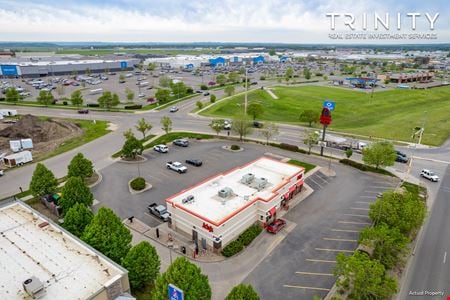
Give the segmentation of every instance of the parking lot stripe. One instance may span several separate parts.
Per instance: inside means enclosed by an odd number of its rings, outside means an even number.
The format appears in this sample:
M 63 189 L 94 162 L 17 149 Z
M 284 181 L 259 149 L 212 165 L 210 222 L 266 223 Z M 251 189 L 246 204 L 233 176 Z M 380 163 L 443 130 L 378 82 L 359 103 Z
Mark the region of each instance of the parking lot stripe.
M 355 251 L 353 250 L 345 250 L 337 249 L 321 248 L 315 248 L 315 250 L 320 251 L 338 252 L 343 252 L 352 253 Z
M 365 190 L 364 193 L 372 193 L 377 194 L 381 192 L 379 191 L 377 191 Z
M 312 181 L 312 182 L 318 186 L 320 187 L 318 188 L 323 188 L 323 186 L 315 181 L 315 180 L 312 179 L 312 176 L 308 177 L 308 179 Z
M 371 209 L 367 208 L 364 208 L 350 207 L 350 209 L 357 210 L 363 210 L 368 211 Z
M 361 195 L 358 197 L 363 198 L 368 198 L 373 199 L 376 197 L 372 195 Z
M 355 201 L 355 203 L 366 204 L 372 204 L 372 202 L 364 201 Z
M 284 287 L 289 288 L 305 289 L 312 290 L 324 291 L 328 291 L 331 290 L 326 288 L 310 287 L 302 286 L 288 285 L 284 285 Z
M 391 189 L 395 187 L 396 186 L 371 186 L 371 188 L 376 189 Z
M 364 217 L 368 218 L 370 217 L 366 215 L 354 214 L 344 214 L 342 215 L 349 216 L 360 217 Z
M 353 239 L 347 239 L 331 238 L 323 238 L 323 240 L 336 241 L 352 242 L 357 242 L 357 240 Z
M 305 272 L 301 272 L 299 271 L 294 273 L 301 275 L 306 275 L 321 276 L 334 276 L 333 274 L 329 273 L 321 273 Z
M 365 225 L 371 225 L 371 223 L 367 222 L 361 222 L 345 221 L 338 221 L 338 223 L 345 224 L 350 224 Z
M 359 231 L 355 230 L 338 229 L 331 229 L 331 231 L 342 232 L 346 232 L 359 233 Z
M 313 259 L 304 259 L 307 261 L 311 262 L 315 262 L 330 263 L 336 263 L 336 261 L 334 260 L 329 260 Z

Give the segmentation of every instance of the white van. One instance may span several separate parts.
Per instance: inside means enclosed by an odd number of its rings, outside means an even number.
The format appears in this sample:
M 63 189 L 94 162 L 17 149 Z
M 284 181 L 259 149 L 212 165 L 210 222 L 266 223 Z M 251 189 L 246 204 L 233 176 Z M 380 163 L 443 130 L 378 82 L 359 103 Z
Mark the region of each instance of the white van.
M 142 86 L 146 86 L 149 85 L 149 82 L 145 81 L 144 82 L 140 82 L 138 85 L 142 87 Z
M 101 88 L 97 89 L 90 90 L 90 94 L 92 95 L 99 94 L 103 92 L 103 89 Z

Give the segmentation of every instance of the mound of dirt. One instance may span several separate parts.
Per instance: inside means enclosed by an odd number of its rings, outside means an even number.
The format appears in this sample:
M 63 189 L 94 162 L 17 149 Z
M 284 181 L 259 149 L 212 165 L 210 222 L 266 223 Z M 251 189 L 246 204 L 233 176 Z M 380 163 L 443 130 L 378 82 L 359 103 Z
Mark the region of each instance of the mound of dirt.
M 0 137 L 11 139 L 16 139 L 31 138 L 34 143 L 48 142 L 71 136 L 77 135 L 82 133 L 82 129 L 75 124 L 68 122 L 50 119 L 44 120 L 32 115 L 24 115 L 21 119 L 14 124 L 0 131 Z

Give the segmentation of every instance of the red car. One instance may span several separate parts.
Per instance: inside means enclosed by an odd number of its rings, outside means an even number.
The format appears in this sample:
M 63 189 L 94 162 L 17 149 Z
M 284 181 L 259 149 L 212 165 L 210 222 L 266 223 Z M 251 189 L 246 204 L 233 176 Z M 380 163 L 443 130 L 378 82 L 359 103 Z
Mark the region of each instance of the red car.
M 267 226 L 266 230 L 271 233 L 275 234 L 281 230 L 281 229 L 285 227 L 286 223 L 286 221 L 282 219 L 277 219 Z

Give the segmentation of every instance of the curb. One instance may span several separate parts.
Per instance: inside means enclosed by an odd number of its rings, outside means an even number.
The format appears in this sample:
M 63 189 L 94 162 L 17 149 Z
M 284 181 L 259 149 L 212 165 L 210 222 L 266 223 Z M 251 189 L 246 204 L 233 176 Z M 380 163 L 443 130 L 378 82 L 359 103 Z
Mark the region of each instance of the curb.
M 90 185 L 88 185 L 88 188 L 92 188 L 96 186 L 102 182 L 103 178 L 103 177 L 100 171 L 96 170 L 93 171 L 97 174 L 98 174 L 98 178 L 96 182 L 95 182 Z

